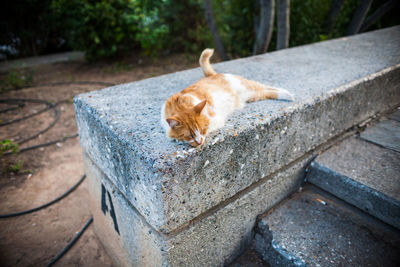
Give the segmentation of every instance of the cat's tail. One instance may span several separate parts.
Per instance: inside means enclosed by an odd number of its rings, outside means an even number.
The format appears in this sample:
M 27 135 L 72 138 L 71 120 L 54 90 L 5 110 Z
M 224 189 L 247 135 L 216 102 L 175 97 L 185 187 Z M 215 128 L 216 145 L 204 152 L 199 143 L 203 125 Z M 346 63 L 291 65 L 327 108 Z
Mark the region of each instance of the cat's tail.
M 211 49 L 207 48 L 202 52 L 200 57 L 199 62 L 204 74 L 206 77 L 211 76 L 217 74 L 211 66 L 209 60 L 213 54 L 214 50 L 215 49 Z

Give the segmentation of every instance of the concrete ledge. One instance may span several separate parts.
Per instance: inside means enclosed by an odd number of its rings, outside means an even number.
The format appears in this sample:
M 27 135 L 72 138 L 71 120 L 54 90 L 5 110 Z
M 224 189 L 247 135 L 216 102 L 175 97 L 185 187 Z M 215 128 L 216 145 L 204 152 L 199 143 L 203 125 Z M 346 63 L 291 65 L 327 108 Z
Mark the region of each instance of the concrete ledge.
M 166 233 L 171 232 L 221 202 L 229 198 L 262 178 L 284 166 L 320 144 L 379 111 L 386 110 L 400 102 L 400 32 L 398 27 L 361 35 L 229 62 L 216 65 L 217 71 L 235 73 L 251 79 L 285 88 L 295 93 L 297 100 L 293 103 L 274 101 L 263 101 L 247 105 L 245 109 L 234 114 L 227 122 L 227 126 L 210 137 L 208 144 L 202 152 L 191 149 L 186 145 L 168 142 L 159 124 L 160 107 L 168 96 L 201 78 L 201 71 L 196 69 L 122 85 L 81 95 L 75 98 L 75 104 L 82 147 L 107 176 L 114 181 L 125 196 L 156 229 Z
M 232 250 L 232 246 L 240 247 L 241 232 L 248 235 L 250 231 L 238 231 L 240 223 L 246 223 L 247 229 L 255 216 L 288 195 L 294 188 L 276 193 L 274 201 L 253 203 L 255 208 L 244 211 L 238 218 L 227 213 L 215 218 L 215 222 L 207 225 L 232 223 L 233 239 L 223 238 L 216 242 L 209 238 L 206 230 L 191 230 L 195 224 L 199 227 L 228 207 L 239 208 L 244 205 L 249 205 L 263 194 L 271 194 L 272 187 L 263 187 L 270 176 L 295 161 L 299 162 L 319 146 L 372 115 L 389 109 L 400 103 L 400 26 L 360 35 L 223 63 L 214 65 L 217 72 L 239 74 L 247 78 L 289 90 L 296 95 L 296 102 L 262 101 L 250 104 L 230 117 L 225 127 L 208 138 L 209 142 L 201 152 L 186 145 L 168 141 L 159 123 L 161 105 L 168 97 L 202 77 L 200 68 L 162 76 L 133 83 L 121 85 L 77 96 L 74 101 L 82 148 L 94 166 L 100 170 L 113 186 L 112 190 L 123 196 L 125 205 L 129 205 L 146 224 L 168 240 L 182 238 L 179 244 L 168 243 L 169 257 L 176 251 L 169 263 L 187 256 L 185 263 L 190 257 L 197 260 L 197 255 L 207 258 L 219 251 L 221 256 L 215 261 L 233 257 L 240 249 Z M 282 177 L 283 181 L 299 181 L 294 178 Z M 249 193 L 258 191 L 258 196 L 249 198 Z M 199 246 L 205 247 L 203 253 L 198 251 Z M 217 233 L 228 233 L 221 230 Z

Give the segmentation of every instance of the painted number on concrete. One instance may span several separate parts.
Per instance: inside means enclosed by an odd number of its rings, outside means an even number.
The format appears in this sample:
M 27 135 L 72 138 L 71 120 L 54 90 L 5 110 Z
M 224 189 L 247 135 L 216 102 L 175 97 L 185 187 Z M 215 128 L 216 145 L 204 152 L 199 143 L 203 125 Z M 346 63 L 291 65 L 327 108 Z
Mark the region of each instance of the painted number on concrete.
M 113 221 L 115 231 L 120 235 L 119 229 L 118 225 L 114 208 L 112 201 L 111 195 L 110 194 L 106 189 L 102 183 L 102 189 L 101 204 L 101 208 L 105 216 L 109 211 L 111 217 Z M 107 206 L 106 195 L 107 193 L 109 206 Z

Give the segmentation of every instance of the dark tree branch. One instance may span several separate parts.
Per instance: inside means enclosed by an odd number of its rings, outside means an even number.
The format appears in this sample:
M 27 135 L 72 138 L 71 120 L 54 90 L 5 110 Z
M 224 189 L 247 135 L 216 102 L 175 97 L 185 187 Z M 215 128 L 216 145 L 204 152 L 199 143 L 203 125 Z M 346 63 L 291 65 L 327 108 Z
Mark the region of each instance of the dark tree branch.
M 289 44 L 290 30 L 290 0 L 278 0 L 278 4 L 277 25 L 277 43 L 276 50 L 288 48 Z
M 273 28 L 273 24 L 275 11 L 275 0 L 259 0 L 261 1 L 260 24 L 256 40 L 254 45 L 253 54 L 258 54 L 265 53 L 268 49 L 271 38 Z
M 326 33 L 330 33 L 333 28 L 339 14 L 341 10 L 344 0 L 332 0 L 330 6 L 329 12 L 324 24 L 324 28 L 326 31 Z
M 372 0 L 361 0 L 360 4 L 357 9 L 348 27 L 346 32 L 346 36 L 353 35 L 358 33 L 362 25 L 370 7 L 372 2 Z
M 365 31 L 375 23 L 386 13 L 396 5 L 396 1 L 394 0 L 389 0 L 384 4 L 377 10 L 371 15 L 367 18 L 361 28 L 360 32 L 364 32 Z
M 222 60 L 228 60 L 228 58 L 225 52 L 225 50 L 215 22 L 213 16 L 212 8 L 210 0 L 204 0 L 205 17 L 211 31 L 216 48 L 217 52 L 219 56 Z

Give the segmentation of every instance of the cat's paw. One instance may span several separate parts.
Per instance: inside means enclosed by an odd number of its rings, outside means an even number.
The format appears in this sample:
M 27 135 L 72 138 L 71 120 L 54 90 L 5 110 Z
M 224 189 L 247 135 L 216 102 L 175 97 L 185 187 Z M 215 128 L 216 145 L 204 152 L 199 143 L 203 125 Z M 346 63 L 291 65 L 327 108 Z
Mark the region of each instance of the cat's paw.
M 295 99 L 293 94 L 288 91 L 284 89 L 279 89 L 278 94 L 278 99 L 281 100 L 294 101 Z

